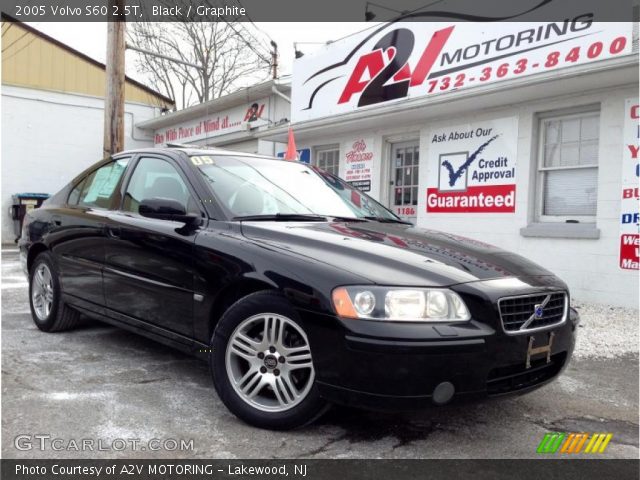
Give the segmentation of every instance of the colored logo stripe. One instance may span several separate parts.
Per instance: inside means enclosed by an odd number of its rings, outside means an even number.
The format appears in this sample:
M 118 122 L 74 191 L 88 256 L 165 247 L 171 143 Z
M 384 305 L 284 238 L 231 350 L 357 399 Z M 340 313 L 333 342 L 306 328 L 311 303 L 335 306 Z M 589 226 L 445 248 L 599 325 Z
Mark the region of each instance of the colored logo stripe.
M 565 442 L 560 452 L 563 453 L 579 453 L 588 437 L 588 434 L 584 433 L 571 433 Z
M 610 433 L 573 433 L 547 432 L 544 436 L 537 449 L 537 453 L 544 454 L 553 454 L 559 452 L 565 454 L 588 453 L 593 454 L 604 453 L 613 435 Z
M 551 454 L 555 453 L 560 446 L 562 441 L 567 434 L 565 433 L 554 432 L 546 433 L 537 450 L 537 453 Z
M 585 449 L 585 453 L 603 453 L 612 437 L 611 433 L 602 433 L 598 434 L 593 434 L 590 440 Z

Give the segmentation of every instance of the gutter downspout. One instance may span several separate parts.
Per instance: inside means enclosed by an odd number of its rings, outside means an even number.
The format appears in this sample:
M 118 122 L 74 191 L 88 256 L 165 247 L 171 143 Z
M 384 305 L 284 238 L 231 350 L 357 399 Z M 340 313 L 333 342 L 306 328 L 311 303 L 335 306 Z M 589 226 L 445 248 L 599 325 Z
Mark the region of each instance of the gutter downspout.
M 279 96 L 289 103 L 291 103 L 291 98 L 286 95 L 278 90 L 274 84 L 271 89 L 273 93 Z

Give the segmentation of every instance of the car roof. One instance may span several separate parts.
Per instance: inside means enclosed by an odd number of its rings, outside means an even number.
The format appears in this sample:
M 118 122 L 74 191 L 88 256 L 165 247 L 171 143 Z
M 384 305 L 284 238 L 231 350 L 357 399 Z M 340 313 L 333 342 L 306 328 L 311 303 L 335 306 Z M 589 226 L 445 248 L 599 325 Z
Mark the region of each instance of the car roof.
M 131 154 L 148 153 L 167 153 L 179 151 L 191 156 L 192 155 L 215 155 L 251 157 L 265 159 L 282 161 L 283 159 L 277 157 L 230 150 L 216 147 L 204 147 L 174 144 L 168 144 L 167 146 L 148 148 L 136 149 L 119 152 L 116 156 Z

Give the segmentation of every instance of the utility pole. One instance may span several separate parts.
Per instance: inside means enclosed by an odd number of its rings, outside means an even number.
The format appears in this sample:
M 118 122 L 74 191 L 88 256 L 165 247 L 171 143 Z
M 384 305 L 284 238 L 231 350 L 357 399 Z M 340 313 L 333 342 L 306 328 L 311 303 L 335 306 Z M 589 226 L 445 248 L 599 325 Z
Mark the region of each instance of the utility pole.
M 272 57 L 272 78 L 277 80 L 278 76 L 278 47 L 276 42 L 272 40 L 270 41 L 271 45 L 273 49 L 271 53 Z
M 106 72 L 105 104 L 104 113 L 104 133 L 103 156 L 107 157 L 124 150 L 124 110 L 125 68 L 125 30 L 126 24 L 123 17 L 122 21 L 108 22 L 107 39 Z M 123 11 L 123 0 L 110 0 L 109 5 L 110 10 L 114 4 L 119 6 L 118 11 Z

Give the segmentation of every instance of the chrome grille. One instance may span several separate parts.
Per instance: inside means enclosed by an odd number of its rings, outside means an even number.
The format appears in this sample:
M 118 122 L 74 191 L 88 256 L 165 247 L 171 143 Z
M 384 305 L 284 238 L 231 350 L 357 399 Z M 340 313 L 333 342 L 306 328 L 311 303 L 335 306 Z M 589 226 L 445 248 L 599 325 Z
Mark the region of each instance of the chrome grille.
M 561 324 L 565 318 L 567 307 L 567 296 L 565 292 L 554 292 L 504 298 L 499 300 L 498 304 L 500 315 L 505 332 L 513 334 L 518 333 L 523 333 L 547 327 Z M 540 309 L 536 314 L 536 307 Z

